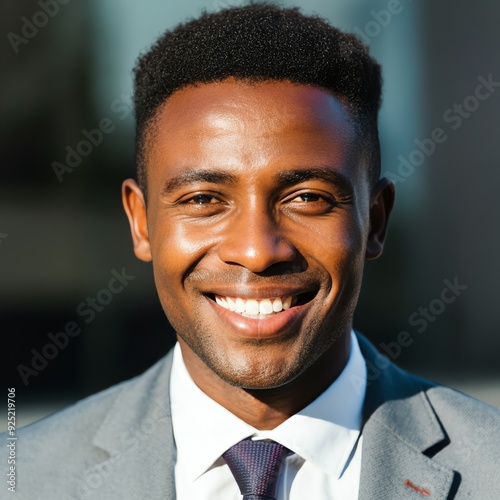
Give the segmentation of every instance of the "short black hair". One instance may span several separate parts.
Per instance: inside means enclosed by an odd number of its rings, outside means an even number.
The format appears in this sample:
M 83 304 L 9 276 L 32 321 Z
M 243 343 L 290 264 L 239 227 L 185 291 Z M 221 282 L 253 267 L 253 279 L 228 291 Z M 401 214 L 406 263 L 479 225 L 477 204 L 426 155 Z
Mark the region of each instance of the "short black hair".
M 382 78 L 380 66 L 369 54 L 369 49 L 356 36 L 342 32 L 320 17 L 303 15 L 298 8 L 284 8 L 268 3 L 252 3 L 244 6 L 227 8 L 215 13 L 204 12 L 200 17 L 179 25 L 161 36 L 148 52 L 140 57 L 135 68 L 134 97 L 136 121 L 136 157 L 138 182 L 145 193 L 146 188 L 145 153 L 148 128 L 153 122 L 159 107 L 177 90 L 192 85 L 221 81 L 231 77 L 255 82 L 273 80 L 318 86 L 330 91 L 347 105 L 358 131 L 358 137 L 367 162 L 371 181 L 376 182 L 380 174 L 380 151 L 377 122 L 381 99 Z

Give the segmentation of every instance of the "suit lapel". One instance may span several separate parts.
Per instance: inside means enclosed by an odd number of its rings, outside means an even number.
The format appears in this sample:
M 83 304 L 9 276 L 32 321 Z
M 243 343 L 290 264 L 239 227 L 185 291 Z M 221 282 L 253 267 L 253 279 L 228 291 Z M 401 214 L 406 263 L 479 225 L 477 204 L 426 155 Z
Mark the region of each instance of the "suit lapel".
M 431 458 L 434 452 L 447 445 L 448 439 L 418 379 L 404 372 L 381 356 L 367 340 L 358 334 L 359 343 L 367 364 L 369 373 L 367 390 L 364 407 L 364 416 L 362 460 L 359 500 L 397 499 L 419 499 L 439 500 L 448 499 L 454 482 L 458 480 L 457 474 L 452 470 L 442 466 Z
M 109 458 L 97 466 L 103 479 L 89 498 L 123 499 L 138 500 L 147 497 L 173 500 L 175 496 L 174 476 L 175 456 L 175 445 L 172 432 L 169 391 L 172 351 L 167 356 L 144 374 L 130 382 L 119 395 L 107 417 L 97 431 L 93 442 L 95 446 L 106 452 Z
M 448 499 L 457 476 L 454 471 L 439 464 L 432 459 L 433 452 L 447 445 L 447 437 L 418 379 L 400 370 L 394 365 L 387 362 L 365 338 L 358 334 L 359 343 L 369 369 L 384 364 L 384 368 L 373 370 L 369 377 L 364 407 L 363 445 L 359 500 L 421 499 L 438 500 Z M 175 499 L 174 471 L 175 463 L 175 446 L 171 423 L 169 389 L 172 358 L 171 351 L 165 358 L 141 376 L 125 384 L 109 413 L 98 429 L 93 442 L 103 460 L 90 468 L 79 482 L 75 498 L 105 498 L 109 500 L 122 500 L 125 491 L 127 500 L 142 500 L 146 494 L 151 498 Z

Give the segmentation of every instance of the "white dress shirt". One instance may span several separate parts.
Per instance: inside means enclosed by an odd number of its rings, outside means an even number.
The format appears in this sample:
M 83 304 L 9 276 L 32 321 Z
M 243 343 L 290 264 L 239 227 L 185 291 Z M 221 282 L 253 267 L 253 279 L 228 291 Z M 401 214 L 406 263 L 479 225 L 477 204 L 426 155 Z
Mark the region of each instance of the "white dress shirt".
M 306 407 L 272 430 L 261 431 L 247 424 L 206 395 L 194 383 L 185 366 L 179 344 L 175 346 L 171 380 L 171 406 L 173 431 L 177 449 L 175 472 L 177 500 L 237 500 L 242 498 L 237 484 L 222 455 L 227 449 L 245 438 L 260 439 L 270 439 L 283 445 L 295 453 L 288 456 L 281 470 L 278 486 L 278 500 L 353 500 L 358 499 L 361 458 L 362 438 L 360 434 L 362 408 L 365 395 L 367 375 L 366 366 L 355 335 L 351 331 L 351 350 L 348 362 L 341 374 L 322 394 Z M 351 380 L 357 380 L 355 388 Z

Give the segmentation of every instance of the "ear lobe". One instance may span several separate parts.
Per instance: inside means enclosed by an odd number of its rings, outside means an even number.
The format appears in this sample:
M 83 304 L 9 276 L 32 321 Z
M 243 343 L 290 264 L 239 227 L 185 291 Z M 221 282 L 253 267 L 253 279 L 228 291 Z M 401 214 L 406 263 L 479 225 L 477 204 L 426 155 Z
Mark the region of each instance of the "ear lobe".
M 137 184 L 133 179 L 126 179 L 122 185 L 122 200 L 125 211 L 129 221 L 134 248 L 135 255 L 141 260 L 148 262 L 152 260 L 147 224 L 146 204 L 143 193 Z
M 377 259 L 382 253 L 387 231 L 389 216 L 393 208 L 395 197 L 395 187 L 393 181 L 386 178 L 381 178 L 373 190 L 370 208 L 370 227 L 366 249 L 366 259 Z

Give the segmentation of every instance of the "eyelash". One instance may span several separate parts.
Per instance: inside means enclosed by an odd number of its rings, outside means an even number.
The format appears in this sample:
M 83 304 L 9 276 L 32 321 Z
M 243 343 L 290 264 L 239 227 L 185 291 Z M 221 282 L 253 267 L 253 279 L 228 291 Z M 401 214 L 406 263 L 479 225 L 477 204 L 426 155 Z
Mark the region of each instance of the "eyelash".
M 300 214 L 304 216 L 321 216 L 330 213 L 340 205 L 339 201 L 330 195 L 307 191 L 291 193 L 282 200 L 282 210 L 285 212 Z M 207 217 L 221 215 L 225 212 L 229 204 L 223 200 L 223 196 L 219 193 L 205 193 L 201 192 L 179 201 L 178 205 L 182 207 L 194 216 L 200 216 Z
M 187 204 L 200 205 L 211 204 L 211 200 L 218 200 L 217 195 L 199 193 L 185 200 L 181 200 L 181 204 Z M 322 201 L 335 205 L 336 203 L 335 201 L 324 196 L 314 193 L 309 192 L 305 192 L 296 195 L 287 201 L 292 202 L 298 198 L 304 198 L 310 197 L 315 199 L 309 200 L 301 200 L 305 203 L 312 203 Z M 207 203 L 201 203 L 201 198 L 210 199 Z
M 310 203 L 321 200 L 326 201 L 325 198 L 315 193 L 306 192 L 304 193 L 299 194 L 290 200 L 292 203 L 295 199 L 303 197 L 308 197 L 317 198 L 314 200 L 301 200 L 306 203 Z
M 198 199 L 203 198 L 217 199 L 215 195 L 205 194 L 197 194 L 188 199 L 183 201 L 182 203 L 185 204 L 189 204 L 202 205 L 206 203 L 200 203 L 195 201 L 198 197 Z M 209 202 L 205 204 L 210 204 L 210 202 Z

